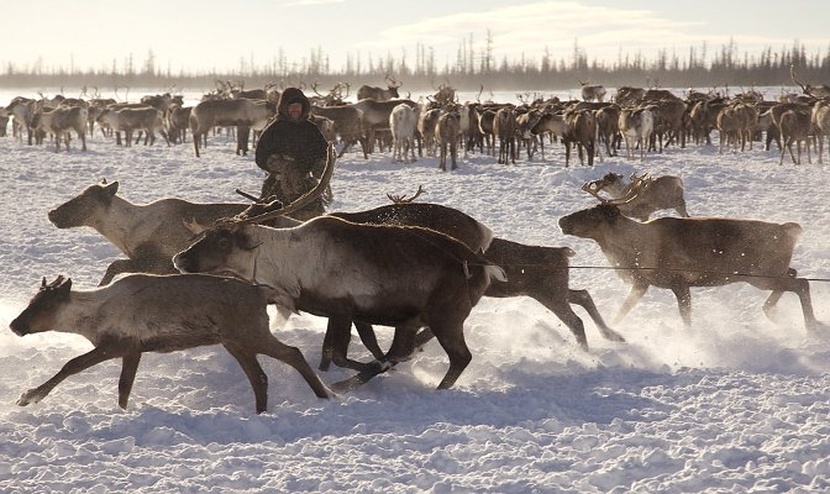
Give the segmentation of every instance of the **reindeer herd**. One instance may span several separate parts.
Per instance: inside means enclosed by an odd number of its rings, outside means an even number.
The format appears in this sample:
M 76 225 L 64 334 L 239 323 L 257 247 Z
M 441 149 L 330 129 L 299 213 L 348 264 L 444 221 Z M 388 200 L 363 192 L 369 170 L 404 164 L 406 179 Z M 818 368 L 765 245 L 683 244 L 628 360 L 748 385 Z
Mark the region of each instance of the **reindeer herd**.
M 317 397 L 325 398 L 352 390 L 412 355 L 434 337 L 450 361 L 438 389 L 452 387 L 473 358 L 464 336 L 464 322 L 482 297 L 532 297 L 567 325 L 581 349 L 589 349 L 583 321 L 571 306 L 581 305 L 605 339 L 624 343 L 625 338 L 606 323 L 588 291 L 569 286 L 570 248 L 528 245 L 505 239 L 463 211 L 391 195 L 392 204 L 361 212 L 332 212 L 303 222 L 291 216 L 329 188 L 337 154 L 334 142 L 329 147 L 326 168 L 318 185 L 291 204 L 261 203 L 197 204 L 170 197 L 140 206 L 118 196 L 118 182 L 94 184 L 47 214 L 57 228 L 92 227 L 127 256 L 107 267 L 97 289 L 77 290 L 63 277 L 46 282 L 9 327 L 19 335 L 55 330 L 84 335 L 95 349 L 68 362 L 53 378 L 20 396 L 19 406 L 39 401 L 64 379 L 106 360 L 122 358 L 122 369 L 118 387 L 118 404 L 125 408 L 143 352 L 166 352 L 219 343 L 234 357 L 251 383 L 257 413 L 267 410 L 267 378 L 255 355 L 266 354 L 295 367 Z M 777 302 L 786 291 L 799 296 L 806 328 L 815 332 L 823 327 L 814 316 L 809 284 L 789 266 L 801 226 L 739 219 L 689 217 L 681 178 L 610 174 L 581 186 L 600 204 L 562 217 L 558 223 L 564 234 L 595 240 L 617 275 L 632 287 L 614 321 L 631 311 L 651 286 L 672 290 L 684 325 L 692 325 L 691 287 L 746 283 L 771 292 L 762 308 L 773 319 Z M 363 99 L 360 105 L 314 106 L 333 115 L 350 107 L 361 126 L 372 120 L 374 134 L 349 134 L 368 154 L 383 143 L 387 129 L 397 142 L 401 122 L 417 136 L 395 147 L 395 158 L 413 159 L 417 141 L 427 147 L 426 131 L 433 125 L 421 118 L 434 111 L 433 151 L 440 149 L 442 169 L 455 168 L 457 147 L 484 146 L 486 133 L 469 131 L 489 118 L 499 141 L 501 163 L 514 163 L 520 147 L 544 150 L 539 129 L 551 129 L 566 145 L 566 157 L 574 145 L 589 163 L 599 155 L 597 122 L 636 122 L 653 128 L 633 133 L 627 126 L 604 136 L 607 154 L 625 142 L 644 153 L 658 146 L 705 140 L 707 134 L 668 124 L 647 91 L 617 91 L 618 98 L 632 98 L 635 103 L 601 107 L 604 92 L 563 112 L 532 106 L 518 116 L 517 107 L 479 108 L 455 104 L 453 91 L 441 89 L 428 111 L 411 101 Z M 266 308 L 271 303 L 284 315 L 300 311 L 328 318 L 319 367 L 324 372 L 332 364 L 358 371 L 353 377 L 329 385 L 322 382 L 297 348 L 284 345 L 271 333 Z M 352 324 L 375 361 L 362 362 L 348 358 Z M 373 326 L 393 327 L 393 341 L 386 352 L 380 348 Z M 771 120 L 781 123 L 782 146 L 787 147 L 790 108 Z M 672 208 L 679 216 L 650 219 L 655 212 Z M 667 108 L 676 113 L 681 106 L 663 94 Z M 324 117 L 334 122 L 338 138 L 347 140 L 334 118 Z M 713 98 L 697 102 L 714 110 Z M 203 143 L 206 132 L 191 135 Z M 590 147 L 578 136 L 594 138 Z M 211 127 L 222 121 L 213 113 Z
M 644 160 L 649 152 L 662 152 L 664 147 L 711 144 L 713 131 L 718 131 L 719 152 L 742 152 L 761 141 L 767 151 L 775 140 L 782 164 L 788 152 L 793 163 L 801 165 L 803 149 L 812 162 L 811 147 L 817 150 L 819 164 L 823 161 L 824 140 L 830 139 L 830 89 L 801 84 L 793 71 L 792 80 L 803 88 L 803 94 L 783 94 L 778 101 L 765 100 L 761 92 L 748 91 L 730 96 L 712 92 L 689 91 L 683 98 L 667 90 L 620 86 L 607 102 L 604 86 L 582 82 L 582 100 L 543 99 L 517 95 L 522 104 L 480 101 L 460 103 L 452 86 L 440 85 L 435 93 L 417 101 L 399 97 L 400 82 L 387 76 L 387 87 L 361 86 L 357 92 L 357 102 L 349 102 L 350 85 L 340 82 L 325 94 L 314 84 L 312 119 L 330 141 L 338 143 L 340 156 L 357 145 L 365 158 L 377 151 L 390 150 L 394 161 L 411 162 L 422 156 L 440 156 L 440 169 L 456 169 L 459 161 L 472 152 L 487 153 L 501 163 L 515 163 L 524 149 L 529 160 L 540 150 L 544 161 L 544 143 L 561 142 L 568 167 L 575 149 L 581 164 L 592 165 L 595 159 L 621 154 L 624 145 L 626 158 Z M 262 89 L 246 90 L 229 82 L 216 85 L 218 89 L 203 95 L 199 103 L 185 107 L 182 97 L 168 93 L 143 96 L 138 104 L 100 98 L 14 98 L 0 113 L 0 125 L 5 133 L 6 123 L 11 118 L 13 134 L 22 140 L 25 132 L 27 143 L 40 143 L 51 134 L 57 152 L 62 144 L 68 150 L 71 132 L 79 136 L 83 150 L 97 123 L 105 137 L 114 136 L 117 144 L 132 145 L 134 132 L 144 136 L 144 144 L 152 144 L 159 133 L 169 145 L 184 142 L 189 129 L 196 158 L 208 144 L 208 136 L 224 127 L 237 137 L 236 153 L 245 156 L 263 128 L 274 116 L 280 92 L 274 84 Z

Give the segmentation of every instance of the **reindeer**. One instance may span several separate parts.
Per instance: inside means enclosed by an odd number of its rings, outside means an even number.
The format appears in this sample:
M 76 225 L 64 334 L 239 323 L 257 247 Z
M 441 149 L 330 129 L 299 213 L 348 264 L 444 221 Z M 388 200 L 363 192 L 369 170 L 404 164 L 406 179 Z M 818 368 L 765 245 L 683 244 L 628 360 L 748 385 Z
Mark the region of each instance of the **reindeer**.
M 7 136 L 7 130 L 8 124 L 10 117 L 10 112 L 5 108 L 0 108 L 0 137 L 4 137 Z
M 363 85 L 358 89 L 357 96 L 358 100 L 361 100 L 369 98 L 378 101 L 386 101 L 391 99 L 400 97 L 398 90 L 402 84 L 387 74 L 385 81 L 387 84 L 387 89 L 374 86 Z
M 593 110 L 587 109 L 580 110 L 576 109 L 571 109 L 565 112 L 564 117 L 569 129 L 563 137 L 566 150 L 566 167 L 569 166 L 572 145 L 577 147 L 581 164 L 585 166 L 585 160 L 583 154 L 587 155 L 587 162 L 588 166 L 593 166 L 593 162 L 596 149 L 596 142 L 597 128 L 596 119 Z
M 315 80 L 311 87 L 315 94 L 309 98 L 313 106 L 329 107 L 336 106 L 342 106 L 346 104 L 345 100 L 348 98 L 350 91 L 350 85 L 347 83 L 338 82 L 334 87 L 325 94 L 320 93 L 318 89 L 318 84 Z
M 708 145 L 712 145 L 710 133 L 716 126 L 716 120 L 719 113 L 728 103 L 726 99 L 718 97 L 716 98 L 706 99 L 695 102 L 689 111 L 689 118 L 692 135 L 696 144 L 699 144 L 704 141 Z
M 348 105 L 342 106 L 322 106 L 312 105 L 311 114 L 321 116 L 330 119 L 334 124 L 334 131 L 340 138 L 342 145 L 338 157 L 342 156 L 350 147 L 356 143 L 360 143 L 364 158 L 368 160 L 368 151 L 363 134 L 362 126 L 363 111 Z
M 733 103 L 726 106 L 718 113 L 716 120 L 716 124 L 720 134 L 720 138 L 719 153 L 722 153 L 724 146 L 731 143 L 734 150 L 740 142 L 741 153 L 745 150 L 747 142 L 749 142 L 750 150 L 752 145 L 752 137 L 751 135 L 758 117 L 757 109 L 752 105 L 744 103 L 738 100 L 734 100 Z
M 479 127 L 479 116 L 476 110 L 477 103 L 468 103 L 462 104 L 459 110 L 459 120 L 464 146 L 464 155 L 466 159 L 469 152 L 474 150 L 477 144 L 481 148 L 482 136 Z
M 830 87 L 823 85 L 818 87 L 814 87 L 804 83 L 798 79 L 793 66 L 790 67 L 792 80 L 801 87 L 804 94 L 812 104 L 811 124 L 814 130 L 818 146 L 818 163 L 822 164 L 823 145 L 825 136 L 828 136 L 828 146 L 830 146 Z M 797 140 L 800 162 L 800 141 L 793 136 L 793 140 Z M 791 134 L 798 134 L 801 129 L 792 129 Z M 809 158 L 809 143 L 807 147 Z M 790 147 L 790 153 L 792 158 L 792 151 Z M 791 120 L 797 120 L 795 117 Z
M 511 106 L 504 106 L 497 111 L 493 123 L 493 134 L 499 139 L 499 152 L 498 163 L 502 164 L 515 163 L 517 153 L 516 144 L 516 117 L 514 110 Z
M 203 100 L 192 108 L 190 119 L 190 126 L 193 139 L 195 156 L 200 158 L 200 142 L 206 142 L 207 133 L 216 126 L 233 126 L 242 128 L 247 136 L 247 130 L 253 127 L 260 126 L 271 118 L 275 112 L 275 107 L 264 104 L 259 104 L 255 101 L 243 98 L 239 99 L 213 100 Z M 241 140 L 236 149 L 237 154 L 245 154 Z
M 828 148 L 830 151 L 830 98 L 825 98 L 815 103 L 812 111 L 811 118 L 813 126 L 816 131 L 816 139 L 818 143 L 818 164 L 822 163 L 823 146 L 825 138 L 828 140 Z
M 644 98 L 647 91 L 643 88 L 625 86 L 621 86 L 617 90 L 612 99 L 614 103 L 615 103 L 621 107 L 628 107 L 637 106 Z
M 117 132 L 124 131 L 126 147 L 131 147 L 133 131 L 145 132 L 145 145 L 152 145 L 155 141 L 155 132 L 158 131 L 169 147 L 170 141 L 164 127 L 163 112 L 151 106 L 143 106 L 141 107 L 130 107 L 115 109 L 109 107 L 103 110 L 96 120 L 99 124 L 107 126 Z
M 422 109 L 418 118 L 417 125 L 417 131 L 421 137 L 422 147 L 421 152 L 427 156 L 435 156 L 437 151 L 436 136 L 436 129 L 438 121 L 442 114 L 441 108 Z
M 163 276 L 135 274 L 120 279 L 105 287 L 92 290 L 72 290 L 72 281 L 61 276 L 47 286 L 45 277 L 40 289 L 23 312 L 11 322 L 10 327 L 15 334 L 22 336 L 54 330 L 82 335 L 94 345 L 94 349 L 69 361 L 58 373 L 41 385 L 24 393 L 16 403 L 21 406 L 39 402 L 66 378 L 107 360 L 121 358 L 122 365 L 118 388 L 118 405 L 126 410 L 142 352 L 170 352 L 206 345 L 221 344 L 237 361 L 248 378 L 254 392 L 256 413 L 261 413 L 267 410 L 268 378 L 256 359 L 257 354 L 268 355 L 293 367 L 299 372 L 318 397 L 327 399 L 331 394 L 308 364 L 299 349 L 281 343 L 270 332 L 267 304 L 273 293 L 266 285 L 253 285 L 236 279 L 196 274 Z
M 69 152 L 70 131 L 74 130 L 78 135 L 82 143 L 82 151 L 86 151 L 87 108 L 80 106 L 60 105 L 51 110 L 41 107 L 34 111 L 32 115 L 31 126 L 33 130 L 41 132 L 44 136 L 47 133 L 53 133 L 55 140 L 55 153 L 60 150 L 61 141 L 64 140 L 66 149 Z
M 464 340 L 463 323 L 493 278 L 503 278 L 503 272 L 457 240 L 431 229 L 354 223 L 332 216 L 317 217 L 292 228 L 270 228 L 257 223 L 273 215 L 282 215 L 301 207 L 320 190 L 319 186 L 288 206 L 260 216 L 212 226 L 190 247 L 174 256 L 174 263 L 181 272 L 229 272 L 250 282 L 263 282 L 274 288 L 276 303 L 294 310 L 301 310 L 330 318 L 327 332 L 341 336 L 350 330 L 352 321 L 396 326 L 396 335 L 387 357 L 393 362 L 409 358 L 417 330 L 428 325 L 449 357 L 449 368 L 437 388 L 446 389 L 454 384 L 472 358 Z M 345 269 L 352 274 L 347 277 L 341 276 Z M 384 370 L 378 367 L 371 376 Z
M 456 90 L 447 84 L 440 84 L 437 89 L 433 82 L 433 88 L 437 91 L 433 94 L 432 99 L 439 107 L 447 107 L 456 103 Z
M 830 98 L 830 86 L 823 85 L 815 87 L 804 83 L 797 78 L 793 64 L 790 67 L 791 78 L 797 85 L 801 87 L 804 94 L 809 96 L 812 100 L 819 100 L 827 98 Z
M 93 136 L 94 126 L 101 113 L 109 106 L 117 103 L 115 99 L 111 98 L 95 98 L 88 100 L 87 117 L 88 131 L 91 138 Z M 102 135 L 105 137 L 109 137 L 103 128 L 102 129 Z
M 626 155 L 628 159 L 633 159 L 635 147 L 639 146 L 640 150 L 640 161 L 644 160 L 646 150 L 653 127 L 653 115 L 650 109 L 646 108 L 626 108 L 621 111 L 619 118 L 619 127 L 626 144 Z
M 11 116 L 13 136 L 17 136 L 22 143 L 23 137 L 23 131 L 25 130 L 27 134 L 27 144 L 32 146 L 33 140 L 32 117 L 35 110 L 35 99 L 18 96 L 11 100 L 6 109 Z
M 581 88 L 581 94 L 583 101 L 590 102 L 594 101 L 598 102 L 602 102 L 606 94 L 605 88 L 601 85 L 593 85 L 586 82 L 579 81 Z
M 609 104 L 606 106 L 594 110 L 595 117 L 597 125 L 597 140 L 605 145 L 606 152 L 608 156 L 616 156 L 620 138 L 619 119 L 621 110 L 619 106 L 615 104 Z
M 688 109 L 686 103 L 682 100 L 675 97 L 649 101 L 648 105 L 653 114 L 654 122 L 654 126 L 652 137 L 655 140 L 659 140 L 659 149 L 662 153 L 663 145 L 667 146 L 676 141 L 681 148 L 684 148 L 686 143 L 686 133 L 684 127 L 684 119 L 687 114 Z M 663 136 L 668 137 L 664 145 L 663 141 Z
M 190 118 L 193 106 L 183 106 L 177 103 L 173 103 L 169 108 L 165 116 L 165 126 L 167 130 L 168 139 L 172 143 L 184 143 L 189 126 Z
M 393 108 L 389 118 L 389 124 L 391 129 L 394 142 L 393 160 L 400 162 L 415 162 L 415 136 L 417 124 L 417 118 L 414 110 L 408 104 L 402 103 Z M 407 158 L 407 154 L 411 155 L 411 160 Z
M 717 286 L 738 282 L 745 282 L 763 290 L 772 290 L 763 307 L 765 314 L 772 316 L 776 304 L 785 291 L 795 292 L 800 299 L 806 327 L 812 332 L 820 327 L 814 316 L 808 280 L 797 277 L 790 264 L 796 240 L 802 229 L 797 223 L 780 224 L 749 220 L 714 218 L 684 218 L 662 217 L 643 223 L 627 218 L 614 204 L 601 204 L 592 208 L 579 211 L 560 218 L 559 224 L 563 234 L 595 240 L 618 275 L 633 287 L 616 316 L 618 321 L 637 304 L 650 286 L 670 289 L 675 294 L 683 322 L 691 327 L 691 286 Z
M 457 170 L 457 148 L 461 133 L 458 111 L 452 110 L 443 112 L 439 118 L 435 128 L 435 139 L 440 149 L 440 169 L 445 172 L 448 153 L 451 160 L 451 170 Z
M 531 131 L 537 125 L 543 114 L 541 110 L 535 108 L 531 108 L 516 116 L 516 137 L 525 145 L 527 154 L 528 160 L 532 159 L 533 154 L 538 147 L 538 135 Z
M 550 247 L 525 245 L 490 235 L 482 236 L 480 225 L 477 221 L 455 210 L 434 204 L 422 204 L 426 207 L 444 209 L 448 212 L 438 215 L 422 216 L 418 209 L 403 209 L 387 215 L 363 214 L 344 216 L 348 221 L 403 225 L 410 224 L 419 224 L 454 237 L 475 251 L 483 251 L 485 258 L 502 268 L 506 274 L 506 281 L 492 280 L 484 296 L 499 298 L 525 296 L 533 298 L 557 316 L 570 329 L 582 349 L 589 350 L 583 322 L 573 311 L 571 304 L 579 305 L 584 308 L 595 323 L 603 337 L 612 341 L 625 342 L 624 338 L 605 323 L 588 291 L 569 289 L 569 258 L 576 254 L 568 247 Z M 346 357 L 349 341 L 347 336 L 336 341 L 331 340 L 329 346 L 324 348 L 320 369 L 326 371 L 333 360 L 336 364 L 350 366 Z M 379 348 L 371 325 L 356 324 L 361 339 L 365 345 L 379 361 L 385 362 L 386 358 Z M 408 198 L 386 194 L 395 205 L 418 204 L 411 202 L 424 192 L 420 186 L 417 192 Z M 432 338 L 432 334 L 427 328 L 416 337 L 413 347 L 420 347 Z M 424 224 L 422 218 L 441 218 Z M 408 215 L 417 215 L 417 221 Z
M 484 151 L 484 146 L 486 143 L 488 155 L 495 156 L 495 140 L 494 125 L 498 108 L 487 108 L 479 106 L 476 110 L 478 114 L 478 129 L 480 137 L 480 152 Z
M 238 203 L 194 203 L 178 199 L 163 199 L 144 205 L 133 204 L 117 195 L 119 182 L 102 182 L 88 187 L 78 195 L 49 212 L 47 217 L 56 227 L 61 229 L 85 226 L 93 228 L 126 255 L 128 259 L 119 259 L 110 264 L 98 286 L 108 284 L 118 274 L 130 272 L 146 272 L 158 274 L 176 273 L 171 260 L 173 255 L 187 247 L 193 234 L 187 226 L 188 221 L 209 224 L 221 218 L 234 216 L 245 210 L 250 204 Z
M 168 91 L 167 93 L 152 95 L 145 95 L 140 99 L 140 103 L 151 106 L 164 113 L 174 104 L 184 105 L 183 98 L 181 95 L 172 96 Z
M 389 121 L 392 110 L 399 104 L 407 104 L 417 112 L 418 105 L 414 102 L 410 100 L 395 100 L 379 101 L 372 99 L 362 99 L 348 106 L 361 111 L 361 125 L 366 143 L 367 152 L 373 152 L 374 148 L 376 132 L 384 129 L 389 126 Z
M 809 164 L 811 161 L 809 140 L 811 128 L 811 113 L 808 106 L 806 109 L 796 108 L 786 110 L 780 117 L 778 124 L 783 144 L 781 149 L 779 165 L 783 165 L 784 153 L 788 150 L 794 164 L 801 165 L 801 143 L 804 142 L 806 148 Z M 792 145 L 795 142 L 796 143 L 798 158 L 793 155 Z
M 320 131 L 323 135 L 327 142 L 335 142 L 337 138 L 336 130 L 334 121 L 326 117 L 320 115 L 310 114 L 309 119 Z
M 549 110 L 544 111 L 536 125 L 531 128 L 531 133 L 540 136 L 539 142 L 542 159 L 545 160 L 544 151 L 544 138 L 547 134 L 551 139 L 556 138 L 563 139 L 568 132 L 568 125 L 562 112 L 556 112 Z
M 96 111 L 97 115 L 95 121 L 101 127 L 103 137 L 111 137 L 114 132 L 116 139 L 116 145 L 122 146 L 121 132 L 127 133 L 125 128 L 115 129 L 113 125 L 118 125 L 119 121 L 118 116 L 114 113 L 124 109 L 143 110 L 156 110 L 152 107 L 142 103 L 111 103 Z M 148 121 L 155 121 L 155 113 L 148 112 L 146 117 Z M 135 143 L 139 142 L 143 131 L 139 130 Z M 126 138 L 125 146 L 131 146 L 132 138 Z M 123 121 L 125 124 L 131 122 L 135 118 L 130 118 Z

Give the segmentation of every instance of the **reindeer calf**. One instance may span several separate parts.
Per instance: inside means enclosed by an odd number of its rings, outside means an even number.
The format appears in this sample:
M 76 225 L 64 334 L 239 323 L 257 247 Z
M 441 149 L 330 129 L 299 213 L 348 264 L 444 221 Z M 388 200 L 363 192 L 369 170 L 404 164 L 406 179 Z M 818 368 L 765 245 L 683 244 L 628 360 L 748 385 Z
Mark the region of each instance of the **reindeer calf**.
M 24 393 L 16 404 L 23 406 L 38 402 L 66 378 L 109 359 L 122 358 L 122 368 L 119 381 L 119 406 L 126 408 L 142 352 L 169 352 L 205 345 L 222 344 L 239 363 L 249 380 L 254 391 L 256 412 L 264 412 L 267 407 L 268 378 L 256 359 L 257 354 L 266 354 L 296 368 L 319 398 L 327 398 L 330 394 L 297 348 L 283 344 L 271 334 L 266 306 L 273 294 L 271 289 L 229 278 L 203 275 L 175 275 L 161 276 L 137 274 L 122 278 L 105 287 L 87 291 L 71 290 L 71 280 L 60 276 L 47 286 L 45 278 L 39 291 L 20 315 L 11 322 L 10 329 L 19 336 L 53 330 L 79 334 L 90 340 L 96 348 L 71 360 L 56 374 L 43 384 Z

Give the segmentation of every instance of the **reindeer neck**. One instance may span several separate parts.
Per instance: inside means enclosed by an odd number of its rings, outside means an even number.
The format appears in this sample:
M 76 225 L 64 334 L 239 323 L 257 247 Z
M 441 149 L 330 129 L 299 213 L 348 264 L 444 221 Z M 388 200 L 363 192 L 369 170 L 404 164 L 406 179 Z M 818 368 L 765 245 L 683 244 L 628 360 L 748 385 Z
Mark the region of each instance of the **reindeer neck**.
M 136 246 L 129 243 L 129 241 L 139 237 L 141 226 L 147 219 L 147 206 L 142 206 L 134 204 L 117 196 L 113 196 L 109 212 L 110 220 L 101 222 L 93 227 L 98 231 L 120 250 L 129 256 Z
M 50 329 L 59 332 L 77 334 L 86 338 L 96 345 L 100 339 L 100 333 L 96 329 L 100 321 L 105 315 L 101 313 L 102 301 L 97 295 L 98 291 L 78 291 L 72 290 L 70 303 L 62 305 L 58 315 L 55 319 L 55 327 Z
M 616 226 L 607 230 L 605 242 L 600 242 L 599 245 L 609 259 L 613 258 L 613 262 L 620 264 L 635 262 L 639 256 L 638 253 L 642 251 L 641 244 L 644 239 L 641 230 L 642 225 L 632 220 L 625 218 L 620 218 Z M 630 259 L 625 258 L 619 254 L 633 254 Z
M 257 225 L 253 229 L 252 240 L 261 244 L 256 255 L 255 280 L 267 284 L 264 278 L 264 269 L 268 269 L 279 274 L 280 278 L 288 283 L 292 283 L 296 280 L 308 280 L 311 272 L 315 270 L 320 259 L 325 252 L 325 242 L 316 232 L 314 228 L 304 224 L 293 228 L 273 228 Z

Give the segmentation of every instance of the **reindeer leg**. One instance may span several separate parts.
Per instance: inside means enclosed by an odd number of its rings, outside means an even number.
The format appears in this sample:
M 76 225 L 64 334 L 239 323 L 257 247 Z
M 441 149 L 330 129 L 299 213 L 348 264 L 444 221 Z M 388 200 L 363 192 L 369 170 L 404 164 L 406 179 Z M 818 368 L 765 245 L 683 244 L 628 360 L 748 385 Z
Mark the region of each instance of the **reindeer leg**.
M 441 321 L 437 324 L 434 324 L 431 328 L 442 347 L 449 357 L 449 367 L 444 377 L 436 389 L 449 389 L 457 380 L 472 359 L 472 355 L 465 341 L 463 330 L 463 320 L 455 323 L 451 321 Z
M 353 360 L 347 357 L 348 346 L 351 338 L 351 329 L 352 321 L 350 317 L 336 316 L 334 317 L 329 317 L 329 321 L 324 339 L 320 365 L 317 367 L 322 371 L 327 371 L 331 363 L 339 367 L 354 369 L 360 371 L 366 370 L 373 365 L 370 363 L 364 363 Z M 375 349 L 380 353 L 379 347 Z
M 141 357 L 141 352 L 139 348 L 131 348 L 122 358 L 122 368 L 119 380 L 118 388 L 119 392 L 119 406 L 123 409 L 127 408 L 128 401 Z
M 410 359 L 416 348 L 415 343 L 418 327 L 405 326 L 395 327 L 395 332 L 392 344 L 384 359 L 389 362 L 402 362 Z
M 255 405 L 256 413 L 261 413 L 266 411 L 267 407 L 267 400 L 268 378 L 266 374 L 256 359 L 256 354 L 240 347 L 234 343 L 224 342 L 223 346 L 229 353 L 239 364 L 251 384 L 255 397 Z
M 103 344 L 87 353 L 72 359 L 64 365 L 60 371 L 47 381 L 36 388 L 30 389 L 22 395 L 16 403 L 20 406 L 25 406 L 31 403 L 36 403 L 40 401 L 51 392 L 51 390 L 68 377 L 107 360 L 123 356 L 123 350 L 119 350 L 118 345 L 110 343 L 108 344 Z
M 562 322 L 566 324 L 573 334 L 577 342 L 583 350 L 588 351 L 588 344 L 584 329 L 584 324 L 580 318 L 574 313 L 567 300 L 540 300 L 544 306 L 553 312 Z
M 687 328 L 690 328 L 692 324 L 691 313 L 691 296 L 689 286 L 684 284 L 679 285 L 670 288 L 675 295 L 678 303 L 680 313 L 684 323 Z
M 339 325 L 335 323 L 334 318 L 329 318 L 329 320 L 323 342 L 320 362 L 318 369 L 322 371 L 328 371 L 334 358 L 334 353 L 341 353 L 346 355 L 351 336 L 349 330 L 344 332 L 340 326 L 342 326 L 342 321 Z
M 380 348 L 376 336 L 376 334 L 371 324 L 355 322 L 354 323 L 361 341 L 366 348 L 378 361 L 382 360 L 386 357 L 384 353 Z
M 626 299 L 614 319 L 614 323 L 618 322 L 634 308 L 647 291 L 649 285 L 641 282 L 635 282 L 630 291 Z
M 796 274 L 794 270 L 791 270 L 791 275 L 794 278 L 786 283 L 787 286 L 780 286 L 780 289 L 773 291 L 764 303 L 763 310 L 766 316 L 775 322 L 775 307 L 782 295 L 784 291 L 792 291 L 798 296 L 801 303 L 804 320 L 807 330 L 812 332 L 816 331 L 822 326 L 815 318 L 808 281 L 802 278 L 795 278 Z
M 417 334 L 417 327 L 400 326 L 396 328 L 395 336 L 392 344 L 383 361 L 374 362 L 363 369 L 357 374 L 344 380 L 335 383 L 330 386 L 336 392 L 344 392 L 351 391 L 366 383 L 374 377 L 385 372 L 396 365 L 400 362 L 408 360 L 412 355 L 416 349 L 415 342 L 425 333 L 429 334 L 423 343 L 432 337 L 432 333 L 427 329 Z
M 607 325 L 598 310 L 592 298 L 587 290 L 579 290 L 569 289 L 568 302 L 572 304 L 577 304 L 587 311 L 589 315 L 596 325 L 604 338 L 612 341 L 625 342 L 625 338 Z
M 259 343 L 255 351 L 272 357 L 292 367 L 297 370 L 311 388 L 317 397 L 322 398 L 329 398 L 331 394 L 329 390 L 322 382 L 305 359 L 301 351 L 296 347 L 287 345 L 281 342 L 269 332 Z

